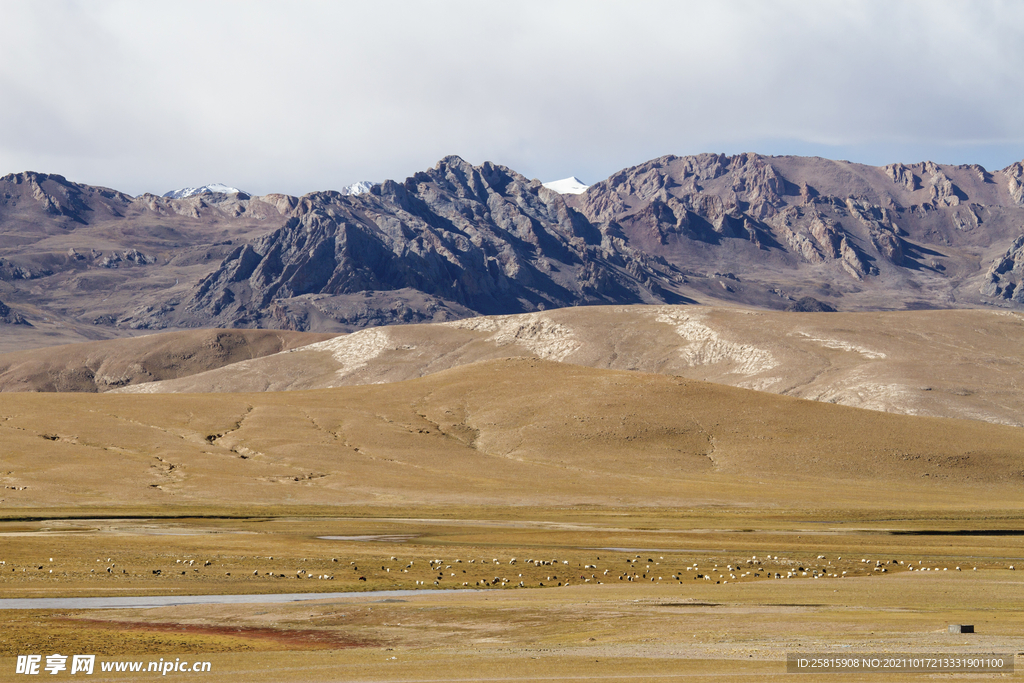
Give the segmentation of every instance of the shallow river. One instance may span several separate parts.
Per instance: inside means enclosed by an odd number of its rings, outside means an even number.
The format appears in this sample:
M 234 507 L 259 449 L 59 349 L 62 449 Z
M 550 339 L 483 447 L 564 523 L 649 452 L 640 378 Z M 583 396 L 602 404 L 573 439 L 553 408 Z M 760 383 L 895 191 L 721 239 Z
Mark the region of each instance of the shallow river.
M 0 599 L 0 609 L 82 609 L 143 608 L 203 604 L 230 604 L 277 603 L 344 598 L 384 598 L 428 594 L 466 592 L 470 589 L 363 591 L 324 593 L 292 593 L 221 595 L 110 597 L 27 598 Z

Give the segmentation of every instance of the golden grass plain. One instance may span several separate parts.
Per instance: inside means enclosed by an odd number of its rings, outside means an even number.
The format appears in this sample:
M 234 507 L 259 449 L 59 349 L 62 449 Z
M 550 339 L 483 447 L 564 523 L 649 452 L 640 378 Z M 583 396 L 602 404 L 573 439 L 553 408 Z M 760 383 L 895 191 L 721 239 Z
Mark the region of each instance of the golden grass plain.
M 58 510 L 34 510 L 39 520 L 2 522 L 0 532 L 22 534 L 0 573 L 3 596 L 250 593 L 397 589 L 419 579 L 432 588 L 438 560 L 446 578 L 439 587 L 460 587 L 465 578 L 510 577 L 509 583 L 442 594 L 425 588 L 411 595 L 385 596 L 366 593 L 302 603 L 183 606 L 140 609 L 0 611 L 0 678 L 14 669 L 12 655 L 38 651 L 94 653 L 104 660 L 172 658 L 213 662 L 215 680 L 319 681 L 338 680 L 406 681 L 523 679 L 602 680 L 784 679 L 787 652 L 1024 653 L 1024 581 L 1007 567 L 1020 555 L 1020 515 L 981 513 L 936 517 L 907 511 L 845 512 L 790 510 L 764 513 L 748 510 L 470 508 L 374 509 L 375 517 L 335 517 L 336 510 L 283 511 L 254 518 L 159 519 L 57 519 Z M 977 634 L 948 635 L 948 623 L 975 623 Z M 296 578 L 299 570 L 335 580 Z M 536 586 L 555 572 L 563 581 Z M 800 676 L 801 680 L 831 680 L 835 677 Z M 112 565 L 128 575 L 101 571 Z M 1019 534 L 990 535 L 996 529 Z

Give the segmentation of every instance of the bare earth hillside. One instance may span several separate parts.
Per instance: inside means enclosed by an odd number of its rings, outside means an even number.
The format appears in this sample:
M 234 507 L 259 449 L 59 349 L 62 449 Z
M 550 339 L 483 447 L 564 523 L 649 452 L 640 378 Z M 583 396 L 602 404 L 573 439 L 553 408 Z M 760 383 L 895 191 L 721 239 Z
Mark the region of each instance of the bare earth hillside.
M 986 491 L 977 503 L 1019 498 L 1024 481 L 1024 431 L 981 422 L 892 415 L 665 376 L 586 368 L 536 359 L 521 358 L 483 361 L 406 382 L 301 392 L 183 395 L 2 394 L 0 400 L 4 445 L 3 502 L 6 507 L 133 504 L 250 504 L 447 503 L 522 505 L 584 503 L 607 505 L 775 505 L 791 500 L 839 506 L 895 495 L 908 504 L 936 496 L 937 491 Z
M 922 311 L 839 313 L 792 313 L 723 307 L 677 306 L 571 308 L 513 316 L 482 317 L 441 324 L 393 326 L 368 329 L 308 346 L 174 380 L 136 385 L 122 390 L 133 392 L 243 392 L 317 388 L 399 381 L 486 359 L 529 356 L 593 367 L 667 374 L 886 412 L 973 419 L 1020 426 L 1024 403 L 1019 388 L 1024 380 L 1024 316 L 1006 311 Z

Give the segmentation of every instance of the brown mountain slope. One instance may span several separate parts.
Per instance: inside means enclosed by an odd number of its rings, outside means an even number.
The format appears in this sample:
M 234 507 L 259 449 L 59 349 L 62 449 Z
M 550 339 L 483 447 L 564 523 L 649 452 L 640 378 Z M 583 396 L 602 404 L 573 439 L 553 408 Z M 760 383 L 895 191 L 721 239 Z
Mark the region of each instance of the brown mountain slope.
M 533 356 L 592 367 L 661 373 L 889 412 L 974 419 L 1020 426 L 1024 399 L 1019 389 L 1024 381 L 1024 318 L 1016 313 L 989 311 L 915 311 L 864 313 L 794 313 L 690 306 L 570 308 L 515 316 L 483 317 L 443 324 L 398 326 L 369 329 L 295 350 L 172 381 L 133 386 L 124 391 L 151 392 L 255 391 L 317 388 L 399 381 L 480 360 L 513 356 Z
M 312 391 L 222 395 L 0 394 L 0 432 L 5 446 L 2 499 L 5 506 L 117 504 L 298 504 L 397 503 L 672 505 L 738 504 L 743 505 L 857 505 L 970 507 L 1000 505 L 1019 507 L 1024 497 L 1024 430 L 987 423 L 892 415 L 658 375 L 594 369 L 522 358 L 480 362 L 402 383 Z
M 242 330 L 193 330 L 132 338 L 82 343 L 0 354 L 0 391 L 27 391 L 100 392 L 135 384 L 183 377 L 241 361 L 260 357 L 323 340 L 334 335 L 284 331 Z

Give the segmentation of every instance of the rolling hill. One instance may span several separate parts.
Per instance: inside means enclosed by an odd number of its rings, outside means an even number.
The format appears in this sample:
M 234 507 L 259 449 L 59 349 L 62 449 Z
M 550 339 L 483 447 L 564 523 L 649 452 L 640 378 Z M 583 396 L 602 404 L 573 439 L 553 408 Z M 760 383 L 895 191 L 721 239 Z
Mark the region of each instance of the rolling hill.
M 271 330 L 191 330 L 138 337 L 72 344 L 0 354 L 0 391 L 100 392 L 141 383 L 179 378 L 327 339 L 334 335 Z
M 660 373 L 833 403 L 897 413 L 972 419 L 1021 426 L 1024 402 L 1019 389 L 1024 379 L 1024 351 L 1020 343 L 1024 322 L 1020 314 L 1002 311 L 969 310 L 838 313 L 795 313 L 724 307 L 677 306 L 592 307 L 562 309 L 521 315 L 474 318 L 440 324 L 378 327 L 178 379 L 130 386 L 120 392 L 241 392 L 295 390 L 400 381 L 483 360 L 528 356 L 598 368 Z
M 1024 432 L 1016 428 L 971 421 L 892 415 L 661 375 L 587 368 L 529 357 L 481 361 L 401 383 L 308 391 L 237 394 L 150 395 L 10 393 L 0 395 L 1 428 L 5 449 L 2 496 L 5 507 L 132 504 L 199 505 L 453 503 L 507 505 L 782 505 L 799 499 L 804 506 L 853 504 L 978 506 L 1020 503 L 1024 476 Z

